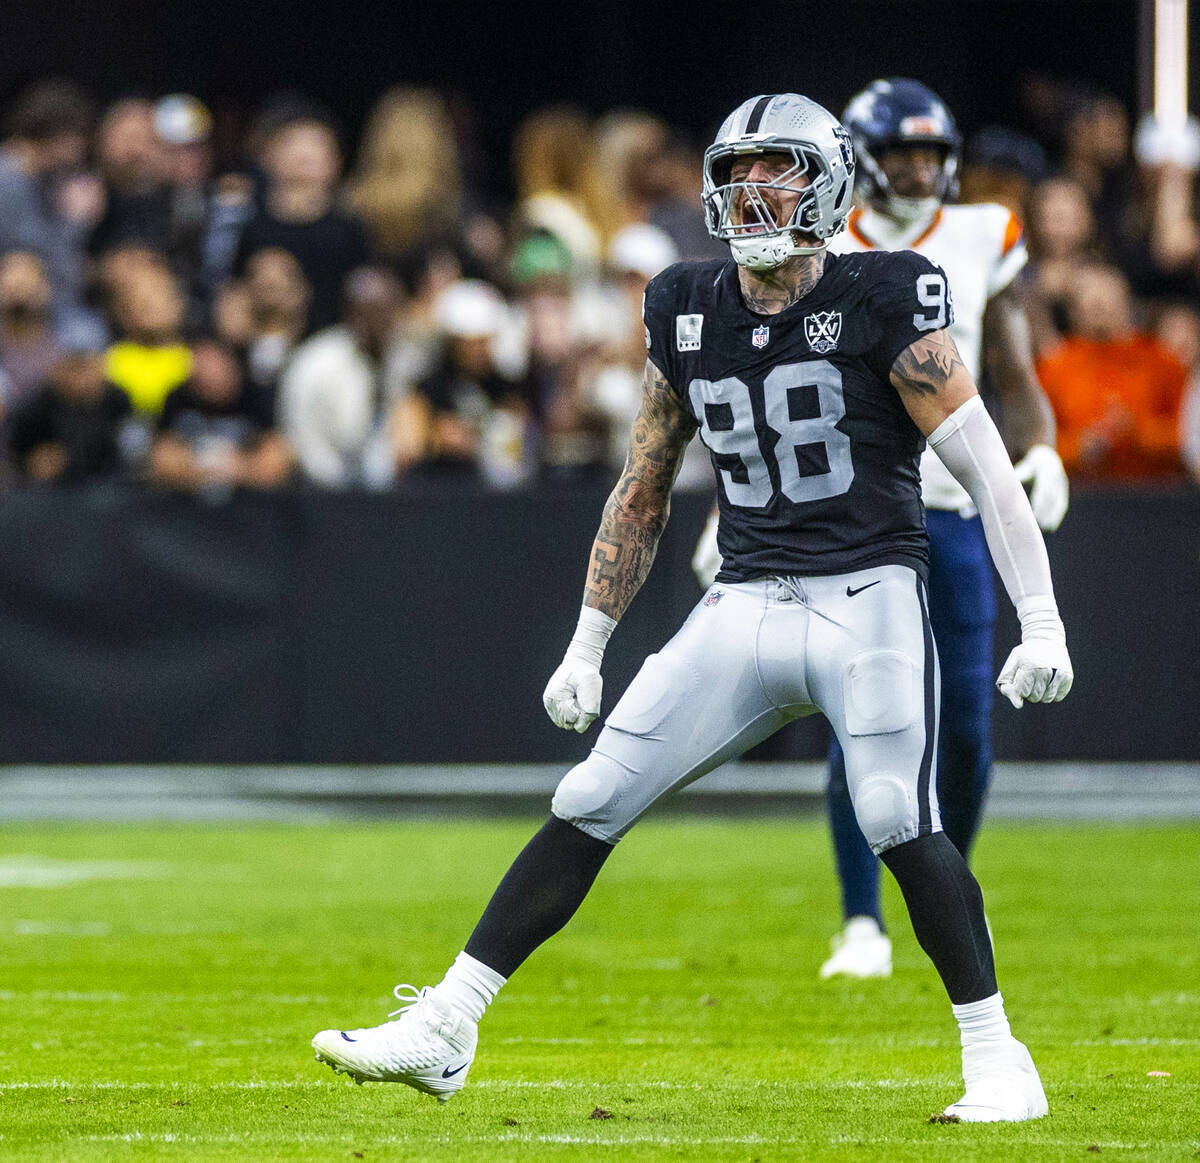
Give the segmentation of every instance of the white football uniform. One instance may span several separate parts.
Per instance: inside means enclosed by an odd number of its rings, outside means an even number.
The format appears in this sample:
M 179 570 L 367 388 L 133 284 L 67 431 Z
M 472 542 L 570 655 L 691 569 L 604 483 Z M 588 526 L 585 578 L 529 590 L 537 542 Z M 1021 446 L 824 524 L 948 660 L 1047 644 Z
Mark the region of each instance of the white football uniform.
M 840 739 L 857 819 L 875 853 L 941 829 L 936 790 L 937 733 L 940 679 L 923 583 L 906 565 L 890 564 L 824 577 L 774 577 L 712 586 L 674 637 L 656 654 L 650 655 L 609 716 L 589 757 L 561 781 L 552 804 L 553 813 L 594 837 L 615 844 L 659 798 L 690 783 L 763 740 L 792 719 L 823 711 Z
M 833 238 L 828 249 L 835 253 L 853 253 L 871 250 L 912 250 L 936 262 L 946 273 L 953 299 L 955 318 L 949 330 L 972 377 L 978 382 L 981 368 L 982 317 L 991 298 L 1011 284 L 1028 259 L 1021 224 L 1008 208 L 996 204 L 946 205 L 939 210 L 930 224 L 900 233 L 894 224 L 869 208 L 852 210 L 846 230 Z M 969 497 L 930 448 L 921 458 L 922 498 L 926 507 L 973 515 L 975 511 Z

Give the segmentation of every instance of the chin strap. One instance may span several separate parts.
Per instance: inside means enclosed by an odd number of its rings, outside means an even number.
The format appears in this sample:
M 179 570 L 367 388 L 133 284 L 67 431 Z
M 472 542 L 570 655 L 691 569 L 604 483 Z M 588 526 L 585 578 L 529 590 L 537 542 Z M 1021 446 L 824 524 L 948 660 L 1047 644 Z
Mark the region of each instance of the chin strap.
M 768 270 L 777 268 L 794 256 L 818 253 L 826 249 L 829 240 L 822 240 L 818 245 L 806 246 L 799 245 L 795 239 L 796 231 L 791 229 L 771 234 L 738 238 L 729 241 L 732 256 L 738 265 L 753 270 Z

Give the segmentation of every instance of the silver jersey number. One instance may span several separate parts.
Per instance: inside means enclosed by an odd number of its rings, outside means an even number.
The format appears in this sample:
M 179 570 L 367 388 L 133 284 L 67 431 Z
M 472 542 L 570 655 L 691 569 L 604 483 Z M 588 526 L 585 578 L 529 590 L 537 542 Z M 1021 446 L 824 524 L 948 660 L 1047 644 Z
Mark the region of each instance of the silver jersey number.
M 779 365 L 763 381 L 765 425 L 780 438 L 772 449 L 764 448 L 755 429 L 749 386 L 734 376 L 715 381 L 696 379 L 689 384 L 689 397 L 705 443 L 718 458 L 739 460 L 743 471 L 735 473 L 733 468 L 718 467 L 728 501 L 744 508 L 766 508 L 775 495 L 767 458 L 774 459 L 778 471 L 779 491 L 789 502 L 802 503 L 825 499 L 846 493 L 854 478 L 850 438 L 835 427 L 845 414 L 842 378 L 838 368 L 826 360 Z M 816 388 L 817 414 L 793 419 L 792 389 Z M 826 470 L 803 473 L 798 452 L 811 462 L 813 445 L 823 446 Z

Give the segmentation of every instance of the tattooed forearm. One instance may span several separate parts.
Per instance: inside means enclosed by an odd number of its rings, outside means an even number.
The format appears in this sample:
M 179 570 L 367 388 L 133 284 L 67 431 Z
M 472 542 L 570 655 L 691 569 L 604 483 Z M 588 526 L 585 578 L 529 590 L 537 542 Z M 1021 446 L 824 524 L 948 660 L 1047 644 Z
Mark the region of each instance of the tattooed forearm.
M 739 283 L 746 306 L 752 311 L 767 315 L 779 313 L 796 302 L 810 291 L 820 279 L 825 265 L 824 251 L 813 254 L 796 256 L 772 270 L 752 271 L 739 267 Z
M 966 370 L 953 340 L 946 330 L 938 330 L 916 341 L 899 354 L 891 368 L 891 381 L 898 390 L 919 395 L 937 395 L 958 373 Z
M 632 429 L 630 448 L 622 474 L 606 504 L 592 551 L 583 602 L 619 620 L 649 573 L 669 511 L 670 493 L 684 449 L 697 427 L 656 367 L 648 361 L 645 370 L 641 408 Z

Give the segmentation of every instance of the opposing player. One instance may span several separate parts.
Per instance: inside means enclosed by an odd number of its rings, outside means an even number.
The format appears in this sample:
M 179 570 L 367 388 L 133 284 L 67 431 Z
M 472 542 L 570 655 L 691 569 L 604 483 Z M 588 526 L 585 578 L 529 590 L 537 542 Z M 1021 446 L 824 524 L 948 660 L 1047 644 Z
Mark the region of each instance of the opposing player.
M 734 261 L 676 264 L 650 282 L 645 305 L 649 358 L 626 467 L 605 508 L 592 551 L 577 630 L 543 697 L 557 725 L 583 732 L 600 712 L 602 660 L 607 640 L 650 570 L 682 451 L 699 428 L 720 480 L 722 576 L 663 650 L 650 657 L 610 715 L 589 757 L 567 774 L 555 793 L 551 816 L 508 871 L 463 950 L 438 986 L 412 992 L 399 1020 L 368 1029 L 322 1031 L 313 1041 L 319 1058 L 361 1080 L 399 1081 L 444 1099 L 461 1087 L 475 1054 L 477 1021 L 510 975 L 575 913 L 613 847 L 658 798 L 704 775 L 796 717 L 824 710 L 844 744 L 850 790 L 863 831 L 901 886 L 918 938 L 942 978 L 961 1028 L 966 1093 L 948 1112 L 968 1121 L 1018 1121 L 1041 1116 L 1048 1107 L 1028 1050 L 1012 1036 L 997 986 L 979 886 L 940 826 L 935 789 L 939 670 L 926 611 L 927 552 L 916 463 L 925 435 L 979 506 L 998 568 L 1017 607 L 1023 634 L 1000 675 L 1003 688 L 1034 702 L 1065 696 L 1073 680 L 1041 535 L 1003 446 L 947 331 L 953 312 L 943 271 L 908 252 L 833 256 L 826 244 L 844 225 L 851 206 L 854 160 L 850 136 L 832 115 L 802 96 L 783 94 L 752 98 L 729 115 L 704 157 L 703 194 L 711 233 L 730 245 Z
M 912 79 L 876 80 L 849 102 L 842 120 L 855 142 L 859 203 L 830 249 L 839 253 L 911 249 L 941 265 L 954 292 L 955 318 L 948 330 L 968 371 L 978 380 L 982 364 L 998 398 L 1002 432 L 1020 478 L 1029 484 L 1032 508 L 1042 530 L 1056 530 L 1067 508 L 1067 478 L 1054 447 L 1054 415 L 1036 379 L 1027 323 L 1014 283 L 1027 258 L 1019 222 L 1009 210 L 999 205 L 946 205 L 955 193 L 961 140 L 951 114 L 932 90 Z M 962 855 L 969 859 L 990 779 L 993 635 L 995 599 L 983 524 L 970 497 L 930 448 L 921 458 L 922 489 L 930 546 L 929 609 L 942 675 L 937 787 L 943 830 Z M 831 742 L 828 809 L 842 894 L 844 926 L 820 975 L 887 976 L 891 971 L 891 943 L 884 930 L 879 897 L 879 865 L 855 819 L 842 750 L 835 737 Z

